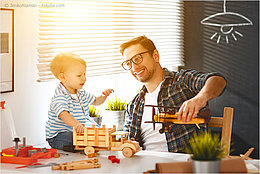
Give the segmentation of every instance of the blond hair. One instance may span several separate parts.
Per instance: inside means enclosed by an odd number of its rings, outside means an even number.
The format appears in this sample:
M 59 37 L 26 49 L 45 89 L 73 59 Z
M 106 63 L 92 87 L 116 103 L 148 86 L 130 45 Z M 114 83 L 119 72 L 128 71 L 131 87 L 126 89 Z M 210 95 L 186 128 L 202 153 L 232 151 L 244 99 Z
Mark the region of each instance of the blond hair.
M 71 52 L 67 52 L 65 53 L 61 53 L 55 56 L 55 58 L 51 61 L 50 65 L 50 69 L 54 76 L 58 79 L 59 74 L 62 73 L 66 72 L 66 71 L 70 66 L 72 62 L 76 62 L 80 63 L 86 67 L 86 62 L 79 56 Z

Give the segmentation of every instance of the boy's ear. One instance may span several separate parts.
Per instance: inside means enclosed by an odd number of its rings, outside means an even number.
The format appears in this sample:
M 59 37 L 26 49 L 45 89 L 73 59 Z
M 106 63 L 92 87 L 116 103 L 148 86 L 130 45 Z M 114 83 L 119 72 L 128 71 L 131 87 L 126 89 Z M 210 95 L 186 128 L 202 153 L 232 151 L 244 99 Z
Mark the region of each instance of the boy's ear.
M 63 73 L 59 73 L 58 77 L 60 81 L 64 81 L 65 79 L 65 74 Z
M 159 62 L 159 53 L 157 49 L 156 48 L 153 52 L 153 55 L 155 62 Z

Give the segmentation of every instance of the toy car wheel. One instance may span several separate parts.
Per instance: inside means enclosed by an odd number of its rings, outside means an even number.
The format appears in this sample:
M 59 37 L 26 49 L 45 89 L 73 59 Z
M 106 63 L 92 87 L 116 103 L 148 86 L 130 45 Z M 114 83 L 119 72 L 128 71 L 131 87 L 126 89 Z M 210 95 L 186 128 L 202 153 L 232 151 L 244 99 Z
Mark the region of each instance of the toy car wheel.
M 95 149 L 93 147 L 89 146 L 87 147 L 85 147 L 84 151 L 86 155 L 95 153 Z
M 128 147 L 125 147 L 122 151 L 123 155 L 128 158 L 129 157 L 130 157 L 134 154 L 132 149 Z

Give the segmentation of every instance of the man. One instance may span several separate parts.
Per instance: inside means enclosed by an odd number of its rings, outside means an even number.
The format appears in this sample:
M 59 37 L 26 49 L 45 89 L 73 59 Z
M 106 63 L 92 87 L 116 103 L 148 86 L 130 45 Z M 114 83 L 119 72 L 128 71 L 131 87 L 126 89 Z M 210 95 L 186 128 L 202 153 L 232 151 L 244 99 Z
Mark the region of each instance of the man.
M 206 106 L 208 101 L 220 95 L 223 91 L 226 85 L 225 79 L 220 75 L 216 73 L 206 73 L 206 74 L 192 70 L 183 70 L 179 72 L 173 72 L 169 71 L 165 68 L 162 68 L 159 62 L 159 53 L 154 44 L 151 40 L 144 36 L 140 36 L 123 43 L 120 47 L 120 51 L 125 59 L 122 65 L 124 69 L 129 71 L 136 79 L 144 84 L 143 87 L 133 100 L 128 103 L 124 130 L 130 132 L 130 138 L 135 138 L 145 150 L 179 152 L 180 152 L 191 135 L 199 129 L 194 125 L 174 125 L 170 132 L 165 132 L 164 134 L 160 134 L 158 130 L 162 127 L 157 123 L 155 132 L 150 124 L 143 121 L 151 121 L 152 117 L 152 112 L 150 107 L 146 107 L 143 105 L 155 105 L 175 107 L 179 108 L 177 116 L 181 121 L 185 122 L 196 116 L 201 109 Z

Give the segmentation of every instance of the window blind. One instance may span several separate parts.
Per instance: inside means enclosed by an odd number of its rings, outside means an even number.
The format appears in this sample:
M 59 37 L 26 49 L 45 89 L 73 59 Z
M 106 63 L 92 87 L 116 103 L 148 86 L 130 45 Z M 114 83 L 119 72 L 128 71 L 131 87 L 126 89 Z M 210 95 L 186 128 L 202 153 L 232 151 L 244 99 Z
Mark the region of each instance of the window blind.
M 144 35 L 153 40 L 160 54 L 160 59 L 162 66 L 171 69 L 175 67 L 183 65 L 182 46 L 182 4 L 180 0 L 175 1 L 169 0 L 129 0 L 119 1 L 99 0 L 75 1 L 42 1 L 39 3 L 56 3 L 56 7 L 48 7 L 40 6 L 39 11 L 39 33 L 38 56 L 38 62 L 37 67 L 39 71 L 39 77 L 38 81 L 45 81 L 54 78 L 49 67 L 50 62 L 58 53 L 63 52 L 71 51 L 81 56 L 87 63 L 87 76 L 98 76 L 110 74 L 123 73 L 124 71 L 121 65 L 123 58 L 119 51 L 120 44 L 134 37 Z

